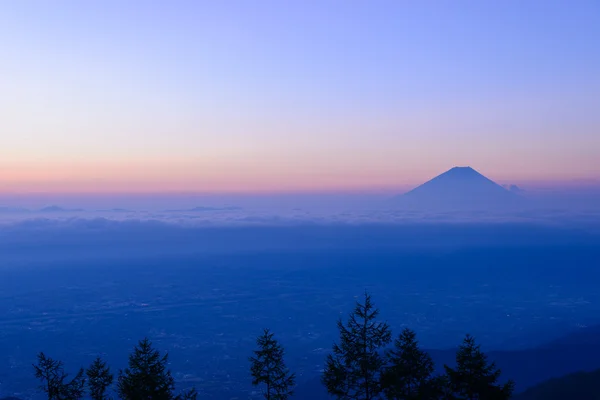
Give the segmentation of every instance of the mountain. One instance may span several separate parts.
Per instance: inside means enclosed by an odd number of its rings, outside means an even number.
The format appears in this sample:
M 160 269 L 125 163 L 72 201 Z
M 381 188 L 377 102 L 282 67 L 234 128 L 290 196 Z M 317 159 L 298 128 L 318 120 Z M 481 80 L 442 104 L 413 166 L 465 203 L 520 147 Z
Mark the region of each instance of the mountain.
M 554 378 L 528 389 L 522 393 L 514 396 L 514 400 L 563 400 L 567 399 L 588 400 L 600 400 L 600 369 L 592 372 L 577 372 L 558 378 Z
M 455 167 L 406 193 L 395 198 L 398 205 L 410 208 L 415 208 L 430 211 L 477 211 L 510 209 L 523 205 L 524 199 L 513 191 L 508 190 L 486 177 L 470 167 Z

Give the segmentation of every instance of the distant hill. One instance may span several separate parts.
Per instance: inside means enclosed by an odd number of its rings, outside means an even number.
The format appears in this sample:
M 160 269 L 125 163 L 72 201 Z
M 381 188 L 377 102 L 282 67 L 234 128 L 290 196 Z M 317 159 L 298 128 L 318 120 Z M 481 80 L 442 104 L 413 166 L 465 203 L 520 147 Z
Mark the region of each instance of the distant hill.
M 84 210 L 80 209 L 67 209 L 57 206 L 53 205 L 55 206 L 51 206 L 45 207 L 39 210 L 39 212 L 46 213 L 51 213 L 70 212 L 80 212 Z
M 482 210 L 509 209 L 523 205 L 525 200 L 514 190 L 508 190 L 469 167 L 455 167 L 406 193 L 395 198 L 397 205 L 409 208 L 415 208 L 433 211 L 459 211 Z
M 503 185 L 503 187 L 507 190 L 516 194 L 523 194 L 525 191 L 518 186 L 513 184 L 511 185 Z
M 558 378 L 554 378 L 528 389 L 522 393 L 514 396 L 514 400 L 566 400 L 570 399 L 585 400 L 600 400 L 600 369 L 592 372 L 578 372 Z

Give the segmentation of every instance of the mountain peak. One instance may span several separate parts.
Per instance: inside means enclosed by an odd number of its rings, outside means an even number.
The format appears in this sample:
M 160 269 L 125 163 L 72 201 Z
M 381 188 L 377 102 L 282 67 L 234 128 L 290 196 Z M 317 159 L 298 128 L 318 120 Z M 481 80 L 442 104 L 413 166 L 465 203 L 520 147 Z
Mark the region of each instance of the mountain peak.
M 483 176 L 477 171 L 471 167 L 469 166 L 456 166 L 445 172 L 445 173 L 459 175 L 457 174 L 466 175 L 478 175 Z

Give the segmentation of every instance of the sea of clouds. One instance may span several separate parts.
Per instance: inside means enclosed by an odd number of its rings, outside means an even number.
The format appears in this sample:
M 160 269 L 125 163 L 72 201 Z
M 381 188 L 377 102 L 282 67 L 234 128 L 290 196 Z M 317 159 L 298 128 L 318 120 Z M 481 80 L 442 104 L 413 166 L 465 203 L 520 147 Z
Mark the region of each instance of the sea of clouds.
M 444 211 L 404 209 L 383 196 L 288 196 L 278 197 L 216 199 L 203 197 L 173 198 L 162 197 L 123 199 L 107 198 L 19 199 L 0 205 L 0 265 L 71 258 L 135 257 L 171 254 L 194 254 L 207 252 L 340 248 L 356 249 L 365 248 L 400 249 L 432 246 L 448 248 L 476 245 L 499 245 L 600 243 L 600 207 L 593 207 L 587 202 L 584 208 L 534 203 L 517 210 Z

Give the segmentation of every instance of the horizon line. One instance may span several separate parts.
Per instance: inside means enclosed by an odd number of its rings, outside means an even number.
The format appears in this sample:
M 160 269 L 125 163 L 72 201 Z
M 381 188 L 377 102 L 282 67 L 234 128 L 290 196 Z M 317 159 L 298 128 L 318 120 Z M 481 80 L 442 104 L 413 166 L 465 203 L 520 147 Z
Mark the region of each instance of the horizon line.
M 393 187 L 361 187 L 305 189 L 303 188 L 243 190 L 200 190 L 170 189 L 162 190 L 158 189 L 138 190 L 73 190 L 0 190 L 0 197 L 59 196 L 93 196 L 100 197 L 123 196 L 254 196 L 301 195 L 369 195 L 402 194 L 418 187 L 427 181 L 417 185 L 411 184 L 398 185 Z M 542 190 L 579 189 L 600 189 L 600 179 L 583 179 L 582 180 L 550 181 L 542 180 L 505 183 L 495 182 L 502 186 L 509 185 L 518 185 L 521 189 Z

